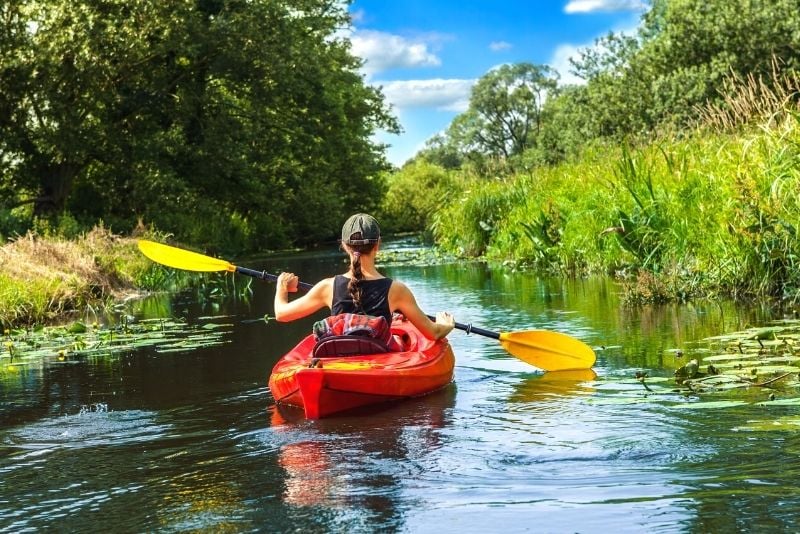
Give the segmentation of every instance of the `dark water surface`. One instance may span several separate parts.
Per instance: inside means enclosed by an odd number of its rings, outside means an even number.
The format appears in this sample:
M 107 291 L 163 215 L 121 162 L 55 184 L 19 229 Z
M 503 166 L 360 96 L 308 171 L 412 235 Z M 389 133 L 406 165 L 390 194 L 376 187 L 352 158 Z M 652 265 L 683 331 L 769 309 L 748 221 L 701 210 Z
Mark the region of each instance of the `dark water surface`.
M 496 341 L 455 331 L 450 337 L 457 358 L 455 382 L 436 394 L 363 414 L 313 421 L 277 411 L 265 382 L 275 361 L 309 331 L 315 317 L 287 325 L 256 320 L 272 310 L 273 285 L 256 283 L 251 299 L 198 299 L 185 295 L 153 298 L 130 305 L 128 313 L 138 317 L 171 316 L 230 324 L 227 345 L 181 353 L 158 353 L 150 348 L 114 357 L 88 358 L 66 365 L 48 362 L 0 375 L 0 532 L 68 531 L 113 532 L 672 532 L 797 531 L 800 514 L 800 442 L 793 431 L 741 431 L 749 421 L 800 414 L 800 407 L 764 408 L 753 404 L 717 410 L 676 410 L 687 399 L 669 391 L 654 401 L 632 377 L 638 369 L 667 378 L 682 363 L 674 348 L 690 352 L 698 339 L 768 322 L 768 311 L 721 305 L 681 306 L 628 310 L 619 305 L 616 286 L 607 280 L 544 280 L 469 263 L 426 267 L 388 266 L 384 272 L 409 284 L 425 311 L 451 310 L 459 320 L 502 332 L 535 328 L 563 331 L 599 348 L 595 372 L 544 374 L 505 353 Z M 340 254 L 303 254 L 270 259 L 269 270 L 291 269 L 309 283 L 344 268 Z M 768 393 L 760 391 L 746 394 L 756 400 Z

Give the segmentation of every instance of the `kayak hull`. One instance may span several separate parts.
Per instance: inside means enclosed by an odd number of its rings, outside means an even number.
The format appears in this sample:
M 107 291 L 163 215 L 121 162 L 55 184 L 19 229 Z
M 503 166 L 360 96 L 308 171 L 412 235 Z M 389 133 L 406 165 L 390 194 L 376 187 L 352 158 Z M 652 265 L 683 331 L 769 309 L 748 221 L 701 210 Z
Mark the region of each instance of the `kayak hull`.
M 313 349 L 316 343 L 313 335 L 309 335 L 277 362 L 269 378 L 269 386 L 276 402 L 303 408 L 308 419 L 318 419 L 361 407 L 426 395 L 443 387 L 452 381 L 455 361 L 451 347 L 446 339 L 435 341 L 428 340 L 407 321 L 394 321 L 391 328 L 392 333 L 402 339 L 406 351 L 341 357 L 326 357 L 316 359 L 315 366 L 311 367 Z

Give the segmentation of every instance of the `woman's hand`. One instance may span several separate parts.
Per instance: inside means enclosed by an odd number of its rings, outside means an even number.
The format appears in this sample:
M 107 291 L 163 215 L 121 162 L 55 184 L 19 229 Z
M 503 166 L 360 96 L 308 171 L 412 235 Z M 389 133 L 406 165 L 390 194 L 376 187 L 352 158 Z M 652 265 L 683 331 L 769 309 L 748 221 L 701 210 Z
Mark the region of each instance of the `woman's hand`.
M 441 337 L 445 336 L 454 329 L 455 325 L 455 320 L 452 314 L 445 311 L 437 312 L 436 319 L 436 324 L 441 326 L 441 327 L 445 328 L 444 333 Z
M 288 292 L 293 293 L 298 291 L 299 277 L 293 273 L 283 272 L 278 276 L 277 283 L 278 287 Z

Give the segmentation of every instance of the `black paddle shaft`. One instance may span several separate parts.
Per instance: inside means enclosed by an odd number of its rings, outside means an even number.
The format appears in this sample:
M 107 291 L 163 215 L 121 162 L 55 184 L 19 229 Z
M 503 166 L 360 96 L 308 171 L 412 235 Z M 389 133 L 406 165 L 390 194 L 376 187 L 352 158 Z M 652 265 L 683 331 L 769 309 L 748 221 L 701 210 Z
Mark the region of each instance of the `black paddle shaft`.
M 468 334 L 473 333 L 494 339 L 500 339 L 500 334 L 496 332 L 476 327 L 471 324 L 467 324 L 456 322 L 455 324 L 455 328 L 464 331 Z M 437 319 L 431 315 L 426 316 L 433 321 Z
M 251 269 L 244 267 L 237 266 L 236 271 L 237 273 L 249 276 L 263 280 L 268 280 L 276 282 L 279 276 L 263 271 L 259 271 Z M 307 291 L 311 289 L 314 285 L 303 282 L 298 282 L 298 288 Z

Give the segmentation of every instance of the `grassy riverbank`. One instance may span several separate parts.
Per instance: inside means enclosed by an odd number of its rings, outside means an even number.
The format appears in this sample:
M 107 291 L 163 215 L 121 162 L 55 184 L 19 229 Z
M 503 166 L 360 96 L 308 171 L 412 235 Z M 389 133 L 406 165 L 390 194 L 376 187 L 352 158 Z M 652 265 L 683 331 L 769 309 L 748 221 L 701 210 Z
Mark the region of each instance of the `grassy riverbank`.
M 143 257 L 136 247 L 136 239 L 117 236 L 100 226 L 77 238 L 69 240 L 57 237 L 43 237 L 32 233 L 9 242 L 0 248 L 0 322 L 4 328 L 27 324 L 39 324 L 51 321 L 68 312 L 99 308 L 110 301 L 150 289 L 169 287 L 173 274 Z
M 796 302 L 800 299 L 800 122 L 799 112 L 788 110 L 756 125 L 736 130 L 703 128 L 687 135 L 664 138 L 639 147 L 602 146 L 586 151 L 580 160 L 497 179 L 458 177 L 463 183 L 432 217 L 435 237 L 444 249 L 467 256 L 481 256 L 517 267 L 559 274 L 609 273 L 626 279 L 628 301 L 670 301 L 702 296 L 767 297 Z

